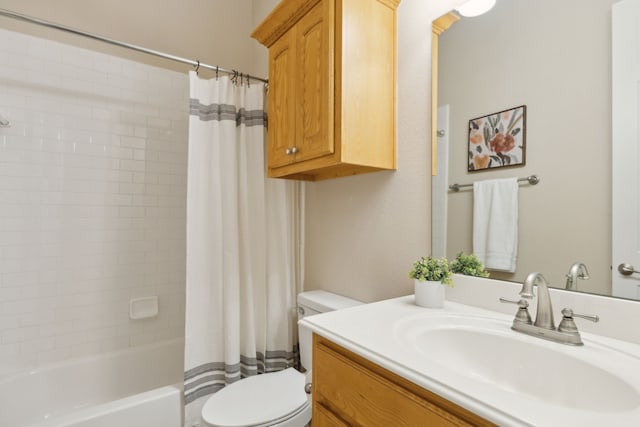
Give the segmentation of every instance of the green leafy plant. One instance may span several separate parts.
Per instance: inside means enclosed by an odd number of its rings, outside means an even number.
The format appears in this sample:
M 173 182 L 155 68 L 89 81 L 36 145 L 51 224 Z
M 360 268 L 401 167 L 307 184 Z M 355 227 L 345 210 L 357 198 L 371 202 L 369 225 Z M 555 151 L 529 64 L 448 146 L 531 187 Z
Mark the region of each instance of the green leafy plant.
M 452 285 L 452 273 L 448 262 L 446 258 L 421 257 L 421 259 L 415 262 L 412 269 L 409 273 L 410 278 L 422 281 L 439 281 L 443 284 Z
M 479 260 L 475 254 L 466 255 L 463 251 L 457 254 L 455 261 L 451 261 L 450 268 L 453 273 L 479 277 L 489 277 L 489 272 L 486 271 L 483 263 Z

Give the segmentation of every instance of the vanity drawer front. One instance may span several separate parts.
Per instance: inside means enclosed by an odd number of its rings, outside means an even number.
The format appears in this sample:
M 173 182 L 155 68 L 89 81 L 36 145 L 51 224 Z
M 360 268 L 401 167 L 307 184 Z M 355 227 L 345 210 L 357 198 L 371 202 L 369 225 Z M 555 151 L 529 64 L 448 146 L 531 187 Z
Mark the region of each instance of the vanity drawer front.
M 475 425 L 488 426 L 492 424 L 470 412 L 351 352 L 321 337 L 314 335 L 313 364 L 313 374 L 314 424 L 317 416 L 322 419 L 322 412 L 329 411 L 344 424 L 352 426 L 378 426 L 382 427 L 395 426 L 464 426 Z M 327 421 L 324 425 L 341 425 Z

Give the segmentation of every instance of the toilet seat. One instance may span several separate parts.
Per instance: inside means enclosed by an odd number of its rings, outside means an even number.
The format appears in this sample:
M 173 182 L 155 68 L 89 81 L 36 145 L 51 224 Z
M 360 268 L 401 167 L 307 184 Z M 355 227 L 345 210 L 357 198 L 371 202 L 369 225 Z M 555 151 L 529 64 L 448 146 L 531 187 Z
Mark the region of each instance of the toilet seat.
M 291 367 L 282 371 L 249 377 L 227 386 L 210 397 L 205 404 L 202 410 L 202 417 L 205 422 L 214 427 L 253 427 L 270 426 L 280 423 L 305 411 L 310 412 L 310 405 L 307 395 L 304 390 L 305 380 L 305 375 Z

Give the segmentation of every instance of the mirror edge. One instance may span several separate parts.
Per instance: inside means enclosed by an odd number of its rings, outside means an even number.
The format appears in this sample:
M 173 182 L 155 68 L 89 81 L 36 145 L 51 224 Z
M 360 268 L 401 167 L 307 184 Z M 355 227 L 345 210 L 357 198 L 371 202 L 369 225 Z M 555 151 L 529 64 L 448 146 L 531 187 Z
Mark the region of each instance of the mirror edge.
M 438 91 L 438 44 L 439 36 L 461 18 L 459 15 L 452 11 L 439 17 L 432 22 L 432 30 L 431 63 L 432 70 L 431 83 L 432 96 L 431 115 L 431 176 L 437 176 L 437 125 Z

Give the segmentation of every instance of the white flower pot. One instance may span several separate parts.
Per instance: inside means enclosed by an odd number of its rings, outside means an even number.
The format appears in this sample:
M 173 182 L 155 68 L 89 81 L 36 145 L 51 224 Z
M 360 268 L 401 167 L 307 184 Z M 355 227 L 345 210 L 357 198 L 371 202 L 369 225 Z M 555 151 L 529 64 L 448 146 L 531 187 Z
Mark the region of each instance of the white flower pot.
M 421 281 L 414 279 L 415 304 L 422 307 L 433 308 L 442 308 L 444 303 L 445 290 L 443 284 L 439 281 Z

